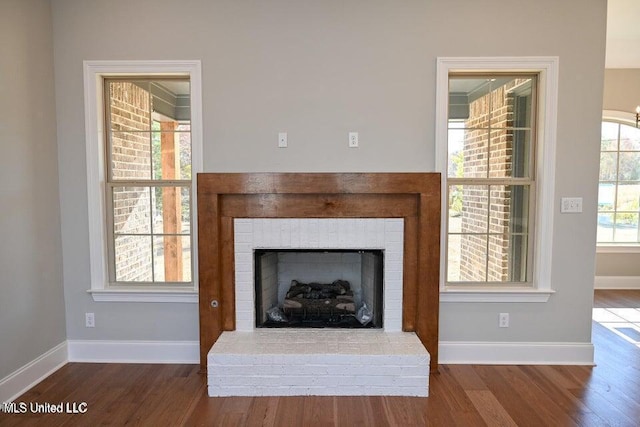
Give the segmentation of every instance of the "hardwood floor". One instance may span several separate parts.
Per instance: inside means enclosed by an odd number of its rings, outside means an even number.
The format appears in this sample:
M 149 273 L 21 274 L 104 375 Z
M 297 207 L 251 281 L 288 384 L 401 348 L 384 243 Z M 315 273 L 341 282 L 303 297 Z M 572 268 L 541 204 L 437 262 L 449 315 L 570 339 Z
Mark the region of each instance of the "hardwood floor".
M 430 398 L 381 397 L 304 397 L 208 398 L 206 391 L 206 380 L 196 365 L 151 365 L 70 363 L 20 397 L 16 402 L 61 403 L 87 402 L 87 411 L 83 414 L 44 415 L 24 414 L 14 415 L 0 414 L 0 426 L 44 425 L 48 427 L 68 425 L 114 425 L 305 426 L 408 426 L 412 425 L 457 426 L 607 426 L 638 426 L 640 421 L 640 349 L 594 321 L 593 330 L 597 366 L 515 366 L 441 365 L 439 374 L 430 376 Z M 597 291 L 595 301 L 596 308 L 640 308 L 640 291 Z

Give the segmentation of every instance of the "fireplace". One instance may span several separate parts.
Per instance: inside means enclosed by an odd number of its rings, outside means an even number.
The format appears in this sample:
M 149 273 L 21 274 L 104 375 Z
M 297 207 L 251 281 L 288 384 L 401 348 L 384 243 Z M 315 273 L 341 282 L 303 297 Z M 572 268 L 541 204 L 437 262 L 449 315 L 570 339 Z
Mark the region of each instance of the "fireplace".
M 277 328 L 291 327 L 299 328 L 383 328 L 383 268 L 384 262 L 382 250 L 302 249 L 259 249 L 254 251 L 255 302 L 256 328 Z
M 201 365 L 205 368 L 214 343 L 220 344 L 219 348 L 253 348 L 254 352 L 268 343 L 285 353 L 300 350 L 290 362 L 294 364 L 328 360 L 325 354 L 304 354 L 315 351 L 307 341 L 310 334 L 336 343 L 334 355 L 342 355 L 337 364 L 352 359 L 355 366 L 362 361 L 362 350 L 366 349 L 373 364 L 381 364 L 373 374 L 393 366 L 386 358 L 374 355 L 383 347 L 394 353 L 400 348 L 415 348 L 415 343 L 430 353 L 412 353 L 407 363 L 431 363 L 431 371 L 437 370 L 439 289 L 440 175 L 435 173 L 283 173 L 198 173 L 198 240 L 200 305 Z M 383 250 L 384 254 L 382 329 L 357 330 L 330 328 L 319 329 L 322 333 L 309 333 L 316 330 L 292 328 L 276 329 L 256 328 L 256 318 L 253 252 L 258 249 Z M 321 227 L 346 227 L 344 232 L 322 233 L 331 242 L 313 241 L 314 233 L 299 233 L 299 242 L 293 242 L 293 233 L 284 232 L 277 221 L 287 221 L 293 229 L 318 222 Z M 380 246 L 366 221 L 389 222 L 398 232 L 387 241 L 393 248 Z M 348 237 L 355 227 L 340 225 L 344 220 L 359 221 L 360 233 L 366 244 L 351 247 Z M 225 378 L 211 378 L 212 371 L 225 375 L 239 359 L 235 356 L 223 360 L 225 369 L 209 368 L 210 385 Z M 275 360 L 272 356 L 259 357 L 251 351 L 246 357 L 249 366 L 269 364 Z M 256 245 L 246 232 L 248 227 L 262 230 L 257 233 L 264 240 Z M 420 371 L 419 378 L 402 380 L 406 382 L 416 381 L 416 387 L 422 389 L 424 372 Z M 364 336 L 387 344 L 380 346 L 360 341 Z M 291 336 L 298 336 L 301 341 L 291 343 Z M 367 391 L 352 389 L 353 394 Z M 225 331 L 236 331 L 236 335 L 230 335 Z M 286 355 L 278 360 L 290 360 Z M 367 333 L 354 335 L 353 331 Z M 412 332 L 406 336 L 401 331 Z
M 236 218 L 233 222 L 233 240 L 235 273 L 235 330 L 250 332 L 261 326 L 278 327 L 313 327 L 364 328 L 357 319 L 348 315 L 348 297 L 353 296 L 353 314 L 357 316 L 364 300 L 373 320 L 365 325 L 369 328 L 382 328 L 388 332 L 402 332 L 403 303 L 404 239 L 405 220 L 400 218 Z M 289 322 L 268 322 L 267 311 L 275 307 L 283 312 Z M 314 297 L 308 304 L 298 295 L 301 291 Z M 324 290 L 328 294 L 332 294 L 337 298 L 316 299 Z M 259 286 L 256 279 L 260 277 L 265 280 Z M 306 306 L 296 308 L 296 302 Z M 293 290 L 292 281 L 298 282 Z M 330 307 L 324 307 L 326 299 Z

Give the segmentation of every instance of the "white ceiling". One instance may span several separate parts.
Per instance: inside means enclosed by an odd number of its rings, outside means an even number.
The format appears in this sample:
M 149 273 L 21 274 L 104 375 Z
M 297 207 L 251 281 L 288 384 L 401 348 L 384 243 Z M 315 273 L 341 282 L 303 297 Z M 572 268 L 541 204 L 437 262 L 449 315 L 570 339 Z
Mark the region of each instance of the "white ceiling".
M 608 0 L 607 29 L 606 53 L 605 68 L 640 68 L 640 0 Z

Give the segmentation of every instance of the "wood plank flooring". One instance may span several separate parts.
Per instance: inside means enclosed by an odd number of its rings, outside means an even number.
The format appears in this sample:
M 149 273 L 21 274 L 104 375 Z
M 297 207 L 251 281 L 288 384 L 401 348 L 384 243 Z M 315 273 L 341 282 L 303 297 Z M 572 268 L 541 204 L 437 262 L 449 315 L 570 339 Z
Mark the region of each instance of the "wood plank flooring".
M 482 426 L 640 426 L 640 349 L 594 321 L 593 330 L 597 366 L 515 366 L 441 365 L 439 374 L 431 376 L 429 398 L 381 397 L 302 397 L 208 398 L 206 390 L 206 379 L 197 365 L 154 365 L 70 363 L 17 399 L 18 402 L 59 403 L 87 402 L 87 412 L 83 414 L 43 415 L 25 414 L 14 415 L 0 414 L 0 426 L 148 425 L 153 426 L 195 425 L 221 426 Z M 595 307 L 621 308 L 628 307 L 640 309 L 640 291 L 596 291 Z

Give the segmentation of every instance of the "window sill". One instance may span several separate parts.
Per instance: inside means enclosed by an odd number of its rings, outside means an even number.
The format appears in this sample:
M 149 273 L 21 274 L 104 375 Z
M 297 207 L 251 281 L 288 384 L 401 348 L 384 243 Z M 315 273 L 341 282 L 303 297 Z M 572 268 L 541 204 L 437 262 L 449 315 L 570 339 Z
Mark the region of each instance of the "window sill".
M 196 290 L 176 289 L 168 289 L 164 290 L 154 289 L 93 289 L 87 291 L 92 297 L 95 302 L 126 302 L 181 303 L 198 303 L 198 293 Z
M 550 297 L 556 291 L 550 290 L 541 290 L 529 288 L 478 288 L 470 289 L 467 287 L 454 287 L 450 286 L 440 291 L 440 302 L 493 302 L 516 303 L 522 302 L 531 303 L 543 303 L 548 301 Z
M 608 244 L 599 244 L 596 248 L 596 253 L 640 253 L 640 244 L 633 245 L 633 244 L 624 245 Z

